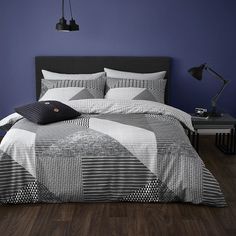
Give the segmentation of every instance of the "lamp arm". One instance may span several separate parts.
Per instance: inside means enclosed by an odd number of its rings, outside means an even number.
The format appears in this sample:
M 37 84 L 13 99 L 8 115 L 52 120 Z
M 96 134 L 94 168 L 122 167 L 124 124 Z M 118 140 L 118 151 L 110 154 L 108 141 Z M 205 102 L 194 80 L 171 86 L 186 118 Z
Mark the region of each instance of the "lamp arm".
M 214 78 L 219 80 L 223 82 L 223 84 L 218 93 L 213 97 L 212 97 L 211 101 L 212 109 L 212 115 L 216 115 L 217 114 L 216 109 L 216 105 L 219 98 L 227 85 L 230 81 L 229 80 L 225 80 L 222 76 L 212 69 L 206 65 L 205 68 L 210 73 L 214 76 Z
M 230 81 L 222 79 L 224 80 L 224 81 L 222 86 L 219 91 L 211 100 L 211 102 L 213 109 L 216 107 L 216 104 L 220 96 L 224 90 L 227 85 Z
M 209 71 L 212 75 L 214 75 L 215 78 L 220 80 L 224 82 L 227 82 L 227 80 L 226 80 L 219 74 L 211 68 L 206 65 L 205 69 Z

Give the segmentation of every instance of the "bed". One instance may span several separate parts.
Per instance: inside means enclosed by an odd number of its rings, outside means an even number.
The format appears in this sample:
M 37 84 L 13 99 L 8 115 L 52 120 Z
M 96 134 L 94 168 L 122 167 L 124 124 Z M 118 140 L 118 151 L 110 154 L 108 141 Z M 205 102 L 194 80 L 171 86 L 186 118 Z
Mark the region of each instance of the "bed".
M 74 99 L 64 103 L 82 114 L 77 118 L 53 123 L 46 125 L 39 125 L 31 122 L 18 114 L 14 114 L 0 121 L 1 126 L 9 129 L 0 146 L 0 204 L 43 203 L 84 202 L 183 202 L 220 207 L 227 206 L 218 182 L 204 164 L 192 146 L 186 134 L 186 129 L 192 129 L 191 117 L 183 111 L 167 105 L 169 100 L 170 66 L 171 58 L 163 57 L 43 57 L 35 58 L 36 74 L 36 94 L 39 99 L 43 80 L 42 69 L 60 73 L 75 74 L 93 73 L 103 71 L 104 67 L 133 72 L 148 73 L 159 71 L 166 71 L 165 104 L 153 101 L 144 100 L 102 99 Z

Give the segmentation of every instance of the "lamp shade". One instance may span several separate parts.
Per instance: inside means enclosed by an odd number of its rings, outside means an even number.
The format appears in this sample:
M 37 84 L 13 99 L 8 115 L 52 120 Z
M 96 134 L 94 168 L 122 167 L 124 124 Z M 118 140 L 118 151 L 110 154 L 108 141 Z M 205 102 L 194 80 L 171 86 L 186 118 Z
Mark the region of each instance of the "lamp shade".
M 202 80 L 203 70 L 204 70 L 206 65 L 204 64 L 203 64 L 198 67 L 194 67 L 189 69 L 188 71 L 192 76 L 198 80 Z
M 67 23 L 67 22 L 63 16 L 56 25 L 56 29 L 59 31 L 70 31 L 70 27 Z
M 70 26 L 69 24 L 70 31 L 78 31 L 79 29 L 79 25 L 77 24 L 76 23 L 74 19 L 72 18 L 70 21 Z

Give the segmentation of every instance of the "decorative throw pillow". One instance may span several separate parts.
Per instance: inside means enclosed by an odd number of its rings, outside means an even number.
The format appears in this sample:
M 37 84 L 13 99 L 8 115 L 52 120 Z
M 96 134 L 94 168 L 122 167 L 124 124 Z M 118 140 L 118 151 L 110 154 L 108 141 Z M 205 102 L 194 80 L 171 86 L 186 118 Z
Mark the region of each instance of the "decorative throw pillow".
M 141 73 L 129 72 L 116 70 L 112 69 L 104 68 L 105 73 L 106 71 L 106 76 L 111 78 L 128 79 L 147 80 L 160 79 L 164 79 L 166 72 L 166 71 L 157 72 L 151 73 Z
M 107 92 L 105 96 L 106 99 L 117 99 L 138 100 L 147 100 L 154 101 L 162 103 L 164 103 L 165 94 L 166 80 L 164 79 L 145 80 L 127 79 L 107 78 L 106 85 L 106 90 Z
M 50 100 L 67 101 L 72 100 L 87 99 L 100 98 L 104 98 L 104 94 L 105 80 L 104 76 L 102 76 L 98 78 L 93 80 L 48 80 L 42 79 L 41 82 L 41 90 L 40 101 L 45 100 Z
M 79 116 L 81 114 L 80 113 L 68 106 L 60 102 L 56 101 L 45 101 L 41 102 L 37 102 L 26 105 L 16 108 L 15 109 L 16 112 L 21 115 L 25 118 L 35 123 L 40 124 L 45 124 L 62 121 L 64 120 L 73 119 Z
M 103 76 L 105 76 L 105 72 L 101 72 L 90 74 L 65 74 L 53 72 L 45 70 L 42 70 L 42 72 L 44 79 L 49 80 L 93 80 Z

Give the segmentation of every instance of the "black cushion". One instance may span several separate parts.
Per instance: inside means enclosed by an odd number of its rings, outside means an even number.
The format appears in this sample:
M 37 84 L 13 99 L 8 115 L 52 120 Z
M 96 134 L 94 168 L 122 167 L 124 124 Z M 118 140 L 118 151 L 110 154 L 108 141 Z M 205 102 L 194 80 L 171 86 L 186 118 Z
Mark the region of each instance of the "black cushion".
M 24 117 L 33 122 L 39 124 L 46 124 L 65 120 L 72 119 L 77 117 L 81 114 L 80 113 L 68 106 L 60 102 L 56 101 L 41 101 L 15 108 L 15 111 Z

